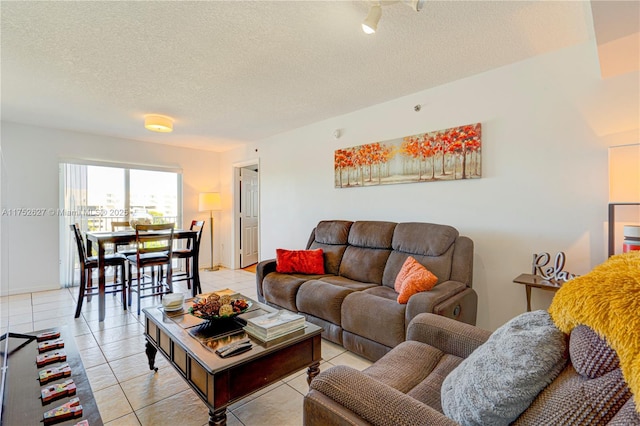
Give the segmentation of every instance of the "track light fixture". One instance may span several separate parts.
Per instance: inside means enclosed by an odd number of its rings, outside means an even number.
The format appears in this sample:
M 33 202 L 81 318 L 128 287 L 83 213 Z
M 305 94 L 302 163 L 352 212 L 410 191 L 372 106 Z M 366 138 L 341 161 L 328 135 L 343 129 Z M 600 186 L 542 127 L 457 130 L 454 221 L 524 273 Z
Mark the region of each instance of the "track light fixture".
M 376 32 L 378 24 L 382 14 L 382 5 L 388 5 L 399 2 L 401 1 L 392 1 L 383 0 L 374 3 L 371 7 L 367 16 L 362 23 L 362 30 L 367 34 L 372 34 Z M 403 3 L 412 8 L 413 11 L 419 12 L 423 7 L 425 0 L 402 0 Z
M 362 23 L 362 30 L 367 34 L 372 34 L 376 32 L 378 23 L 382 14 L 382 10 L 380 5 L 373 5 L 364 21 Z

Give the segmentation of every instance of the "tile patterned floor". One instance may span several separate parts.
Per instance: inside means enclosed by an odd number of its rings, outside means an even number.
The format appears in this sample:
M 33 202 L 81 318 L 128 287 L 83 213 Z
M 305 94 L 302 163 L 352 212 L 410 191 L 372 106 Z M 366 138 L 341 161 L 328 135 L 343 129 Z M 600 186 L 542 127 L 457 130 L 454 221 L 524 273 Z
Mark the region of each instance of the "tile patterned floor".
M 142 316 L 138 317 L 134 310 L 123 311 L 119 297 L 107 297 L 106 320 L 99 323 L 97 313 L 97 299 L 85 303 L 80 318 L 73 319 L 78 289 L 59 290 L 0 297 L 0 334 L 10 331 L 20 333 L 66 325 L 74 335 L 103 420 L 108 426 L 123 425 L 160 426 L 164 425 L 201 426 L 208 423 L 208 409 L 159 352 L 156 358 L 157 374 L 148 370 L 144 346 Z M 227 413 L 229 426 L 296 426 L 302 424 L 302 400 L 308 389 L 305 369 L 294 374 L 230 406 Z M 246 271 L 222 269 L 214 272 L 201 271 L 201 280 L 204 293 L 228 287 L 256 299 L 255 274 Z M 370 362 L 345 350 L 339 346 L 323 340 L 321 370 L 340 364 L 348 365 L 361 370 L 369 366 Z M 148 298 L 142 301 L 142 307 L 160 304 L 158 299 Z M 187 292 L 185 282 L 175 284 L 176 291 Z

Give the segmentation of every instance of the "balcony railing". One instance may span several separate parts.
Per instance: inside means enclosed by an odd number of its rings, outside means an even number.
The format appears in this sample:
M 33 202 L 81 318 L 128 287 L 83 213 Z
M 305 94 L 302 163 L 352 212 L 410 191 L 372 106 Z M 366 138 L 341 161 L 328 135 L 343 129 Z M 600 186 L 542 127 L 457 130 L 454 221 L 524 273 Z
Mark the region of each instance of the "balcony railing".
M 128 221 L 129 219 L 125 217 L 102 216 L 90 217 L 81 217 L 81 228 L 91 232 L 96 231 L 112 231 L 111 223 L 114 222 Z M 176 223 L 178 218 L 175 216 L 161 216 L 163 217 L 153 216 L 153 224 Z

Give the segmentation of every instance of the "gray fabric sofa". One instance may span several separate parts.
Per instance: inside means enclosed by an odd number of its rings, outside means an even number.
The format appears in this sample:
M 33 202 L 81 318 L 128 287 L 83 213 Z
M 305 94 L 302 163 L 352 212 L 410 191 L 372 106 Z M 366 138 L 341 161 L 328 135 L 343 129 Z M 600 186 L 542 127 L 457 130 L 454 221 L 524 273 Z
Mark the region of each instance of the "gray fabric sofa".
M 488 339 L 492 333 L 473 326 L 432 314 L 421 314 L 414 319 L 408 329 L 407 339 L 367 369 L 360 371 L 342 365 L 331 367 L 314 378 L 304 399 L 303 416 L 305 426 L 369 425 L 387 426 L 420 425 L 456 425 L 460 424 L 444 415 L 441 400 L 441 388 L 446 377 Z M 596 333 L 586 326 L 579 326 L 571 332 L 567 351 L 570 356 L 560 374 L 540 392 L 525 410 L 510 424 L 526 426 L 551 425 L 563 426 L 570 425 L 640 426 L 640 417 L 636 409 L 633 396 L 622 375 L 616 354 Z M 478 423 L 467 419 L 462 424 L 503 424 L 495 422 Z
M 523 313 L 510 320 L 492 333 L 473 326 L 429 313 L 417 315 L 407 328 L 407 339 L 362 372 L 341 364 L 328 368 L 313 379 L 304 400 L 303 417 L 305 426 L 360 425 L 428 425 L 555 426 L 580 425 L 640 426 L 640 344 L 640 252 L 632 252 L 613 256 L 587 274 L 567 281 L 556 293 L 549 309 Z
M 260 301 L 274 307 L 301 313 L 311 322 L 324 328 L 323 337 L 374 362 L 405 340 L 407 326 L 416 315 L 426 312 L 433 313 L 475 325 L 477 308 L 477 295 L 472 288 L 473 243 L 468 237 L 460 236 L 457 230 L 450 226 L 426 223 L 399 223 L 379 221 L 332 221 L 321 221 L 311 233 L 306 249 L 322 249 L 324 254 L 325 275 L 286 274 L 277 272 L 275 259 L 258 263 L 256 276 L 258 297 Z M 409 256 L 413 257 L 438 277 L 438 282 L 431 290 L 412 295 L 407 304 L 398 304 L 394 286 L 395 278 Z

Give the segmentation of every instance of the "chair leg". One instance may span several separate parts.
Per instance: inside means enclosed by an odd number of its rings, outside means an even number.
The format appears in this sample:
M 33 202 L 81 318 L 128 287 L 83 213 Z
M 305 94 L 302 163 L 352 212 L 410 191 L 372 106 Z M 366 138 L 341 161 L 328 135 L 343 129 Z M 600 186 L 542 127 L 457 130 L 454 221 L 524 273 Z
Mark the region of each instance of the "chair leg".
M 131 263 L 129 263 L 128 266 L 128 284 L 127 288 L 128 294 L 128 304 L 129 308 L 131 306 L 132 298 L 132 289 L 133 285 L 132 280 L 132 270 Z
M 141 310 L 140 303 L 141 305 L 141 280 L 141 271 L 139 267 L 137 269 L 138 276 L 137 277 L 137 313 L 139 317 Z
M 86 273 L 85 268 L 81 267 L 80 270 L 80 286 L 79 293 L 75 315 L 75 318 L 78 318 L 80 315 L 83 302 L 85 296 L 86 278 Z
M 117 266 L 112 266 L 111 268 L 113 271 L 113 281 L 114 289 L 117 285 L 118 281 L 118 271 L 119 267 L 116 265 Z M 113 296 L 115 299 L 116 294 L 115 290 L 112 294 L 112 298 Z
M 122 296 L 122 304 L 124 308 L 124 310 L 127 310 L 127 290 L 125 272 L 125 268 L 124 264 L 122 264 L 119 269 L 121 270 L 121 281 L 120 281 L 122 288 L 121 286 Z
M 90 268 L 86 268 L 86 272 L 87 276 L 85 289 L 87 296 L 87 302 L 90 302 L 92 298 L 92 287 L 93 289 L 92 282 L 93 270 Z
M 192 288 L 192 284 L 193 278 L 190 273 L 190 260 L 191 259 L 187 258 L 185 260 L 185 268 L 187 279 L 187 285 L 188 289 L 191 289 Z

